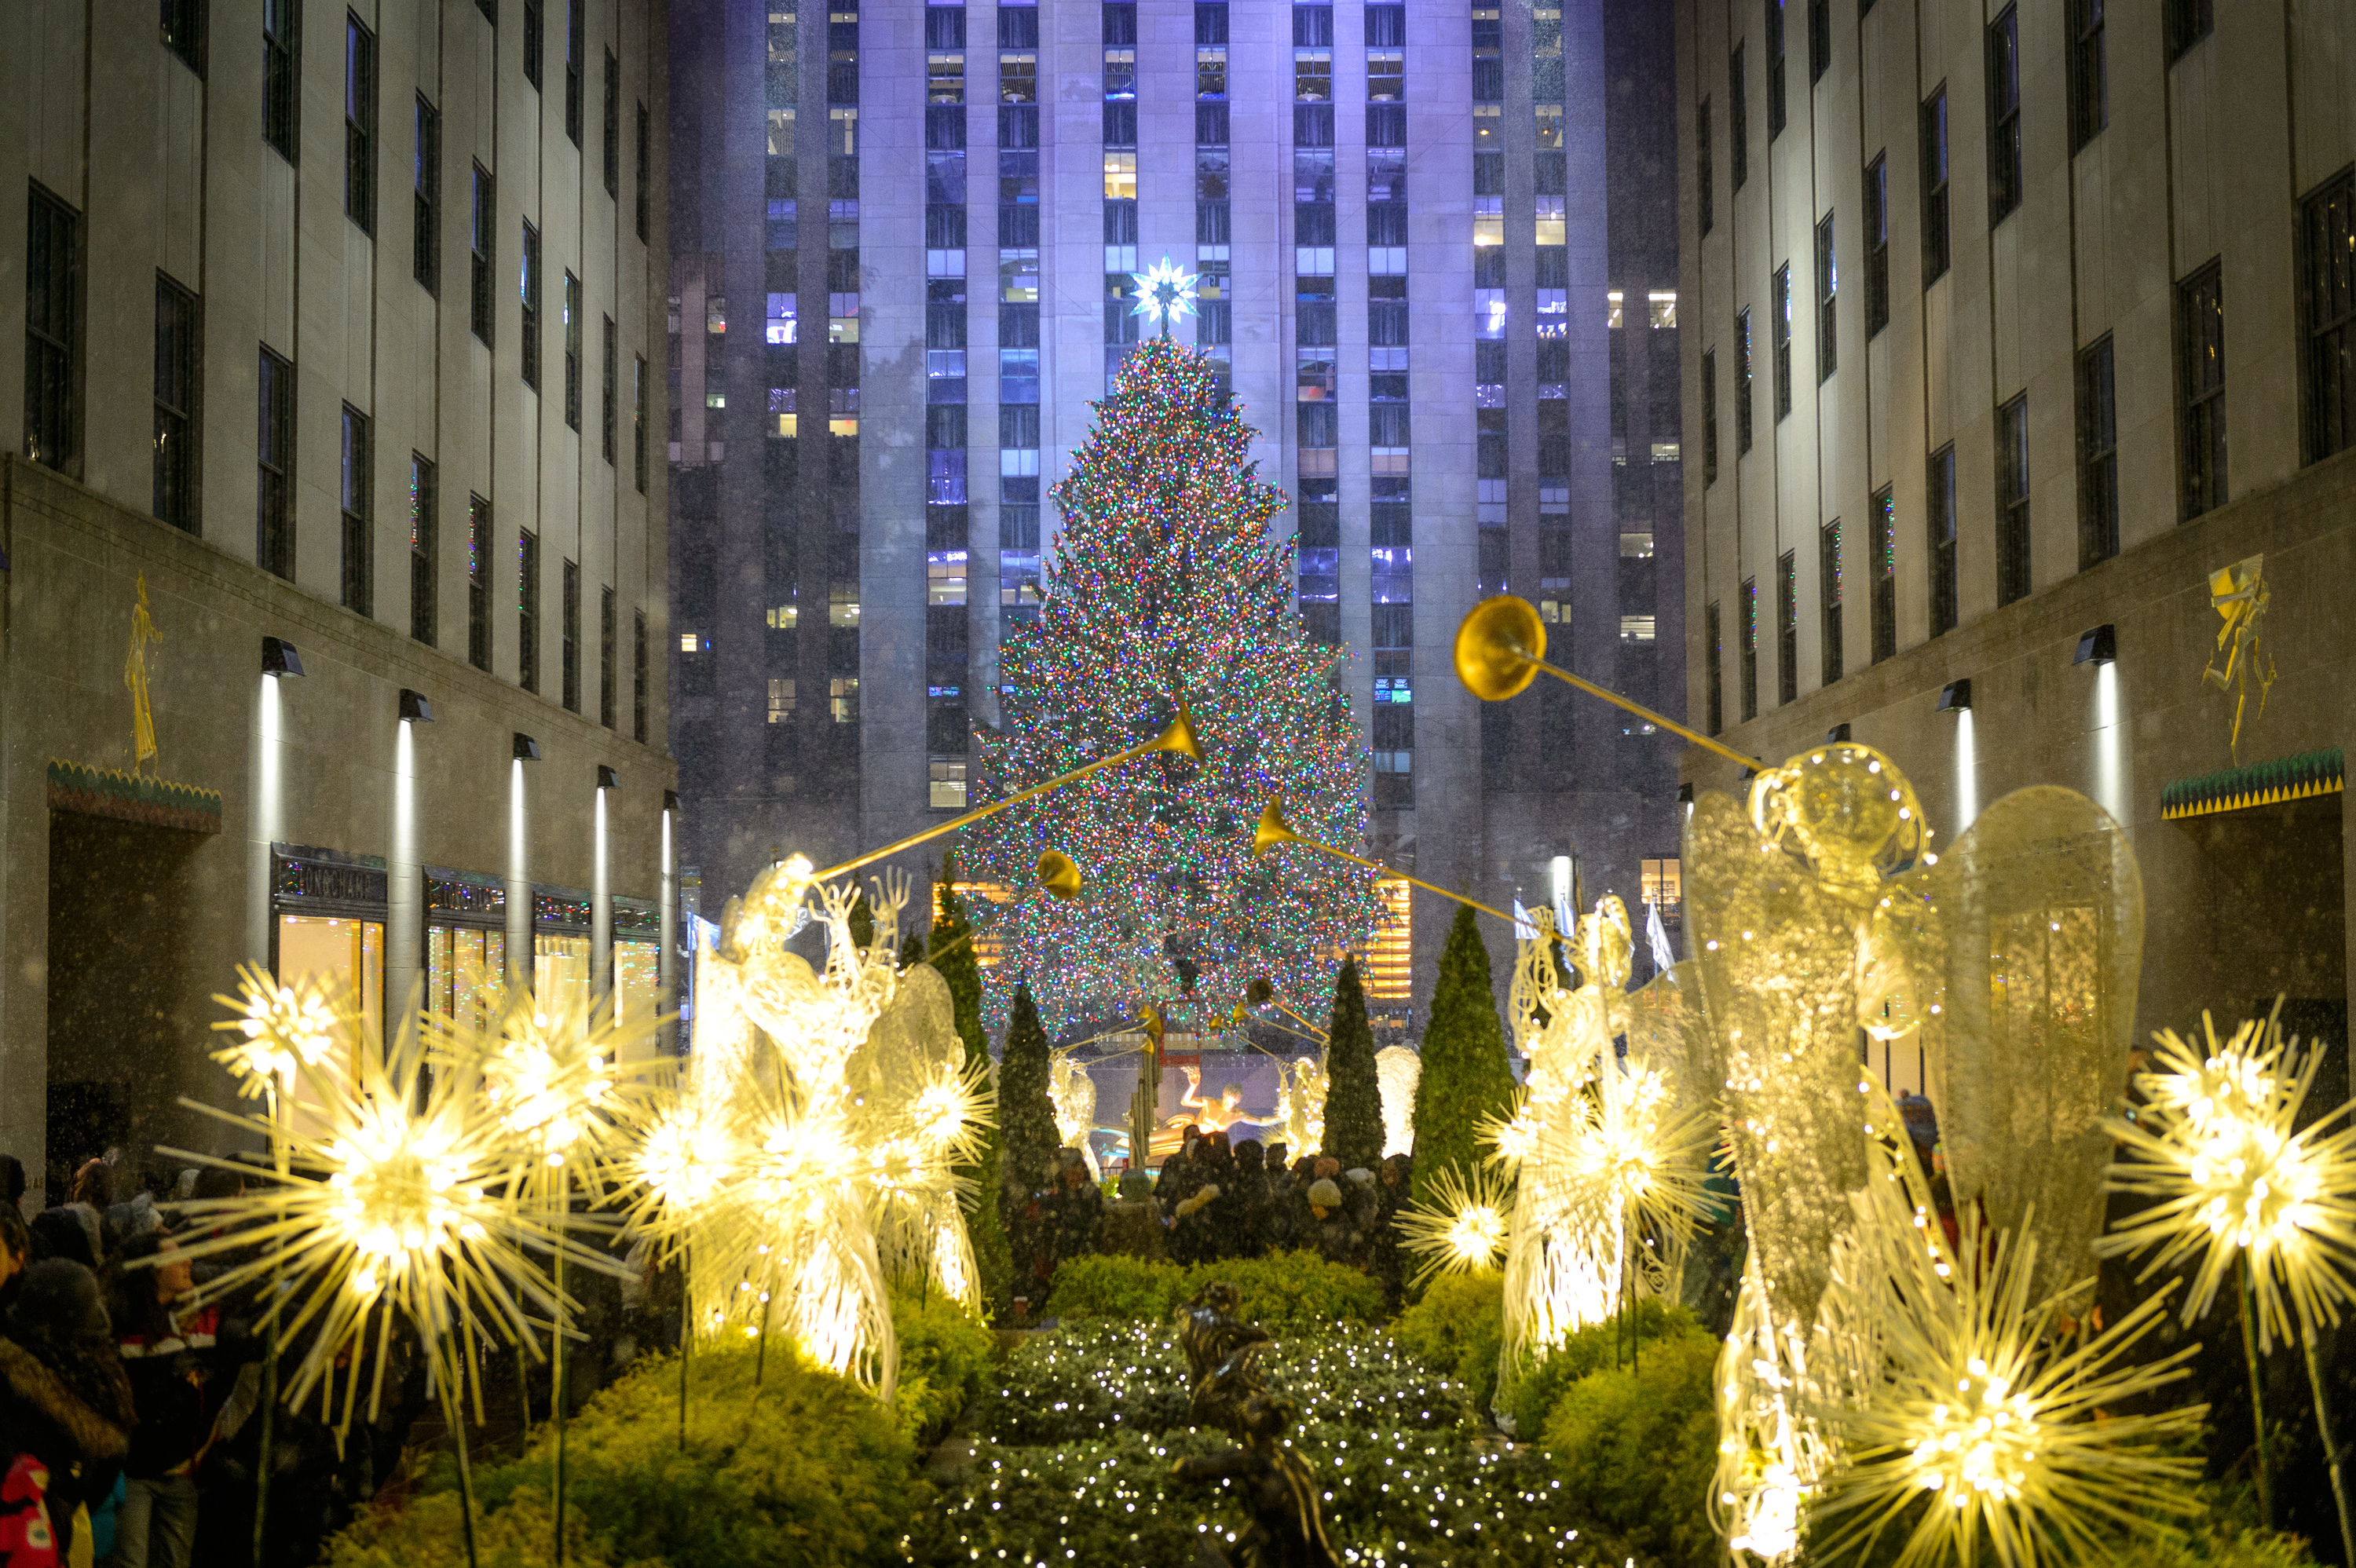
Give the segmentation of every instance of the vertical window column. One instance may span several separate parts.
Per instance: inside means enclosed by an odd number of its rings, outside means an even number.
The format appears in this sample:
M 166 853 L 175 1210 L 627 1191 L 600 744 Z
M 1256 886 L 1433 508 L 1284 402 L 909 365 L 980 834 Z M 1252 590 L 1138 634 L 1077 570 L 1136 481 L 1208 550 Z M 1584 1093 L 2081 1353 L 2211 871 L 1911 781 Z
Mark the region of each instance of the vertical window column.
M 2182 452 L 2182 515 L 2187 520 L 2222 505 L 2227 497 L 2222 303 L 2221 264 L 2214 259 L 2178 284 L 2177 313 L 2179 425 Z
M 468 661 L 475 668 L 489 671 L 492 658 L 492 640 L 490 609 L 490 574 L 493 554 L 492 515 L 489 502 L 478 494 L 469 494 L 467 552 L 467 595 Z
M 363 616 L 372 615 L 373 554 L 370 456 L 371 421 L 348 403 L 342 409 L 340 466 L 341 546 L 341 604 Z
M 1829 686 L 1838 681 L 1844 674 L 1842 539 L 1840 519 L 1835 517 L 1819 530 L 1818 549 L 1821 685 Z
M 1870 536 L 1869 555 L 1871 660 L 1876 663 L 1894 656 L 1896 649 L 1895 547 L 1894 486 L 1884 485 L 1871 497 L 1869 515 Z
M 2025 392 L 1999 406 L 1996 419 L 1997 548 L 1997 604 L 2008 604 L 2026 596 L 2031 589 L 2031 555 L 2029 520 L 2029 427 Z
M 861 17 L 856 0 L 834 0 L 828 7 L 827 120 L 827 341 L 826 479 L 832 518 L 828 561 L 801 561 L 798 581 L 814 584 L 822 570 L 826 582 L 828 714 L 845 744 L 845 767 L 856 754 L 862 639 L 860 560 L 859 445 L 862 364 L 860 343 L 861 169 L 859 155 Z
M 1505 271 L 1504 29 L 1500 6 L 1475 2 L 1469 18 L 1472 101 L 1472 304 L 1477 564 L 1483 592 L 1545 595 L 1543 585 L 1512 578 L 1511 496 L 1506 327 L 1509 318 Z M 1514 716 L 1501 704 L 1482 706 L 1481 752 L 1484 781 L 1504 778 Z M 1559 80 L 1558 48 L 1553 68 Z
M 1407 263 L 1407 135 L 1405 6 L 1376 3 L 1364 10 L 1367 95 L 1365 113 L 1367 229 L 1370 614 L 1375 627 L 1370 746 L 1376 759 L 1375 805 L 1400 810 L 1413 805 L 1415 729 L 1412 631 L 1415 592 L 1409 387 L 1409 281 Z
M 80 333 L 83 260 L 80 214 L 37 185 L 30 187 L 26 259 L 25 454 L 34 463 L 78 473 L 81 441 Z
M 1228 81 L 1229 5 L 1222 0 L 1199 0 L 1194 8 L 1195 69 L 1195 226 L 1197 287 L 1196 346 L 1219 367 L 1223 377 L 1231 377 L 1232 339 L 1231 208 Z
M 2077 365 L 2077 415 L 2080 472 L 2079 564 L 2082 571 L 2118 553 L 2118 496 L 2117 445 L 2112 336 L 2107 334 L 2080 353 Z
M 1293 104 L 1292 153 L 1294 420 L 1299 602 L 1309 635 L 1332 645 L 1340 643 L 1338 421 L 1336 397 L 1337 315 L 1333 273 L 1335 179 L 1332 58 L 1333 16 L 1331 5 L 1303 5 L 1291 7 Z M 1376 800 L 1382 800 L 1384 759 L 1376 757 Z
M 438 476 L 435 464 L 420 453 L 412 453 L 409 494 L 410 538 L 410 612 L 412 637 L 430 647 L 438 642 Z
M 257 564 L 263 570 L 291 581 L 295 570 L 294 494 L 295 406 L 293 365 L 263 346 L 260 350 L 258 379 L 258 411 Z
M 1954 628 L 1957 623 L 1957 533 L 1954 446 L 1951 442 L 1931 455 L 1926 467 L 1926 539 L 1928 553 L 1929 630 L 1933 637 Z
M 926 641 L 927 806 L 959 812 L 966 808 L 971 705 L 970 657 L 968 364 L 966 36 L 968 14 L 964 5 L 933 4 L 926 11 L 928 85 L 926 116 Z
M 1039 31 L 1036 6 L 1001 4 L 998 8 L 998 74 L 997 290 L 998 337 L 999 624 L 1002 630 L 1036 617 L 1039 603 L 1040 501 L 1040 140 L 1037 85 Z
M 201 356 L 198 300 L 165 273 L 158 272 L 156 293 L 153 510 L 157 518 L 190 533 L 198 531 L 196 439 L 200 427 L 196 412 Z

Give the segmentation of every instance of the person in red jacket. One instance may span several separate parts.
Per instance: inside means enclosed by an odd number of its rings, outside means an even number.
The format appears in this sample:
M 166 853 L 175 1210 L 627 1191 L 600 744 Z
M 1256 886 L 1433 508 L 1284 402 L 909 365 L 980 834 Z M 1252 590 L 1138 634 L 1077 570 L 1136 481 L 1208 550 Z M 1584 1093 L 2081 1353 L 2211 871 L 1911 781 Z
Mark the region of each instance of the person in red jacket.
M 217 1384 L 215 1362 L 220 1314 L 209 1306 L 184 1313 L 174 1308 L 192 1286 L 190 1265 L 167 1234 L 154 1230 L 127 1243 L 107 1268 L 110 1315 L 139 1418 L 124 1464 L 127 1483 L 107 1568 L 187 1568 L 194 1542 L 198 1512 L 196 1470 L 227 1385 Z

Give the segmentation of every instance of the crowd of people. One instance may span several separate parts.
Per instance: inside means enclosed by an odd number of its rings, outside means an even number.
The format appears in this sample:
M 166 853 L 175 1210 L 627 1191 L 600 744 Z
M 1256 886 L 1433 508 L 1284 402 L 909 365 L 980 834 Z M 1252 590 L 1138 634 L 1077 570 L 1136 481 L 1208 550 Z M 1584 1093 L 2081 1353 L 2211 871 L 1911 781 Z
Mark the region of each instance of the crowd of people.
M 1412 1157 L 1394 1154 L 1374 1168 L 1345 1168 L 1333 1157 L 1315 1154 L 1291 1158 L 1286 1144 L 1231 1139 L 1228 1131 L 1183 1127 L 1181 1147 L 1166 1159 L 1155 1179 L 1134 1172 L 1120 1184 L 1121 1196 L 1148 1201 L 1162 1230 L 1165 1254 L 1182 1264 L 1253 1257 L 1298 1249 L 1312 1251 L 1329 1261 L 1362 1270 L 1379 1279 L 1393 1309 L 1403 1301 L 1408 1271 L 1393 1221 L 1410 1199 Z M 1044 1285 L 1062 1260 L 1100 1252 L 1105 1246 L 1104 1197 L 1076 1149 L 1060 1150 L 1052 1185 L 1032 1196 L 1014 1232 L 1028 1246 L 1031 1276 Z

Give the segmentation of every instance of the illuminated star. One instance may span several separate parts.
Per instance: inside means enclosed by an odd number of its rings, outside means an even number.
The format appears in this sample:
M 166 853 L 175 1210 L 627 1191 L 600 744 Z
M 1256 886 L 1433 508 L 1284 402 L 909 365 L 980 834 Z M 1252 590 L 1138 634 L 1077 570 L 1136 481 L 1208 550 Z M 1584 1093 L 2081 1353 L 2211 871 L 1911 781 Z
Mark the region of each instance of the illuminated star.
M 1130 274 L 1141 291 L 1131 314 L 1165 325 L 1195 313 L 1194 304 L 1199 275 L 1184 272 L 1166 255 L 1147 272 Z

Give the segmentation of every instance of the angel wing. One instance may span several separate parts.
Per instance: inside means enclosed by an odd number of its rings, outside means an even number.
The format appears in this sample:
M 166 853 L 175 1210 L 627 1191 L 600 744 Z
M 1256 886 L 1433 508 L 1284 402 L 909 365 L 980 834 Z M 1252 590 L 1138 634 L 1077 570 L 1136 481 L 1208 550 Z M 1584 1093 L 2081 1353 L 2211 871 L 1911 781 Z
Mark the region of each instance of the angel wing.
M 2041 1296 L 2093 1272 L 2092 1244 L 2104 1227 L 2103 1170 L 2114 1151 L 2098 1123 L 2126 1082 L 2143 940 L 2143 893 L 2138 869 L 2124 830 L 2101 806 L 2072 790 L 2042 785 L 2011 794 L 1991 805 L 1945 854 L 1933 877 L 1946 934 L 1943 1049 L 1926 1052 L 1952 1189 L 1959 1206 L 1979 1198 L 1990 1226 L 2037 1243 L 2033 1296 Z

